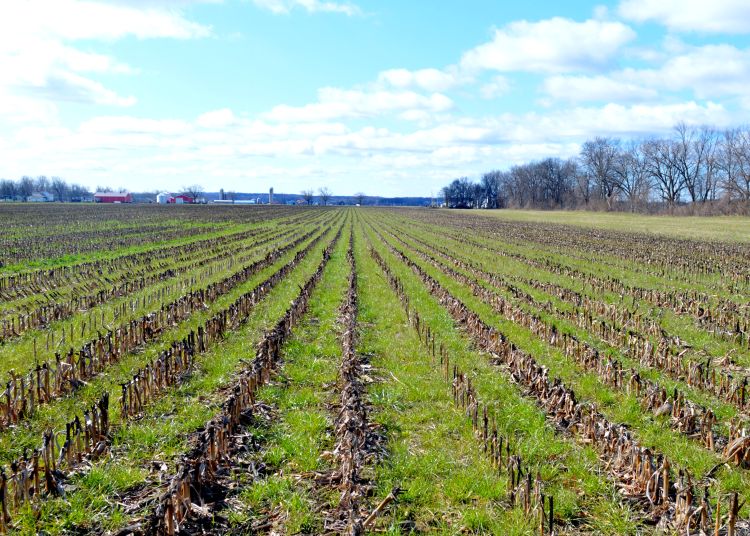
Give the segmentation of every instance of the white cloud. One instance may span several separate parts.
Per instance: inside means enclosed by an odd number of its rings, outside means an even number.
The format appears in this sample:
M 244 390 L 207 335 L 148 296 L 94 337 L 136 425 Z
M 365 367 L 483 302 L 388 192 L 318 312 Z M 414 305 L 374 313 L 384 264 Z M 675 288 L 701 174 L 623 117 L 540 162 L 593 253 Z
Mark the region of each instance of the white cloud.
M 354 4 L 338 2 L 317 0 L 252 0 L 255 5 L 276 14 L 288 14 L 296 8 L 301 8 L 310 13 L 321 12 L 339 13 L 351 16 L 361 14 L 360 8 Z
M 387 91 L 383 90 L 371 91 L 347 90 L 329 87 L 320 89 L 318 93 L 318 102 L 298 107 L 285 105 L 276 106 L 263 117 L 275 121 L 292 122 L 321 121 L 342 118 L 363 118 L 379 116 L 385 114 L 417 110 L 432 112 L 444 112 L 453 106 L 451 99 L 440 93 L 425 95 L 411 91 Z
M 750 50 L 742 50 L 729 45 L 707 45 L 700 47 L 681 46 L 675 50 L 676 55 L 672 55 L 658 67 L 647 69 L 626 68 L 606 75 L 590 76 L 553 76 L 546 78 L 541 89 L 553 100 L 573 102 L 598 101 L 627 103 L 638 101 L 655 100 L 669 92 L 690 91 L 697 99 L 716 99 L 728 97 L 744 97 L 750 84 Z
M 176 119 L 157 120 L 130 116 L 108 116 L 91 119 L 74 129 L 25 126 L 0 144 L 0 161 L 5 162 L 5 176 L 58 174 L 68 179 L 92 184 L 108 182 L 119 184 L 126 176 L 131 189 L 176 188 L 188 182 L 199 182 L 214 191 L 221 187 L 247 191 L 262 191 L 273 185 L 278 191 L 295 192 L 312 182 L 316 185 L 327 184 L 338 193 L 350 193 L 370 183 L 374 194 L 428 193 L 430 188 L 438 188 L 446 177 L 471 174 L 547 156 L 568 156 L 576 153 L 580 142 L 594 135 L 634 136 L 667 133 L 679 119 L 692 124 L 714 124 L 721 127 L 736 119 L 721 104 L 689 102 L 624 106 L 579 107 L 537 113 L 511 114 L 482 118 L 454 118 L 426 127 L 417 125 L 403 132 L 371 124 L 355 130 L 341 122 L 328 120 L 282 123 L 243 118 L 230 109 L 212 110 L 189 121 Z M 410 188 L 404 181 L 423 181 Z M 359 182 L 352 185 L 353 174 Z
M 630 82 L 619 80 L 606 76 L 554 76 L 546 78 L 543 83 L 543 91 L 553 99 L 571 102 L 599 101 L 620 103 L 655 99 L 658 95 L 658 91 Z
M 675 31 L 692 31 L 712 33 L 750 33 L 750 27 L 747 22 L 750 18 L 750 3 L 746 0 L 623 0 L 620 4 L 618 10 L 621 16 L 627 19 L 639 22 L 656 21 Z
M 208 128 L 224 128 L 237 123 L 237 119 L 232 110 L 226 108 L 216 110 L 204 113 L 197 118 L 196 124 L 201 127 Z
M 427 91 L 434 92 L 439 92 L 448 90 L 461 83 L 458 76 L 455 72 L 449 72 L 433 68 L 429 68 L 411 71 L 406 69 L 401 68 L 382 71 L 378 76 L 378 82 L 382 84 L 391 86 L 397 88 L 416 88 Z
M 21 2 L 8 2 L 3 5 L 0 20 L 0 34 L 3 47 L 13 43 L 24 43 L 29 36 L 70 41 L 87 39 L 102 40 L 114 40 L 129 36 L 134 36 L 140 39 L 155 38 L 172 38 L 185 39 L 210 35 L 211 28 L 188 20 L 177 10 L 158 7 L 134 7 L 130 5 L 109 4 L 87 0 L 28 0 Z
M 480 89 L 481 96 L 486 99 L 494 99 L 502 96 L 508 93 L 511 86 L 510 82 L 506 77 L 498 75 L 498 76 L 493 77 L 491 81 L 483 85 Z
M 747 89 L 750 82 L 750 50 L 741 50 L 729 45 L 707 45 L 692 49 L 683 54 L 670 58 L 658 69 L 644 70 L 628 69 L 623 72 L 623 78 L 640 81 L 649 85 L 674 90 L 688 89 L 693 91 L 698 98 L 714 98 L 722 96 L 742 96 L 747 94 Z
M 511 23 L 501 29 L 496 30 L 492 41 L 481 45 L 465 53 L 461 60 L 461 67 L 472 70 L 520 71 L 558 73 L 574 70 L 587 70 L 604 66 L 621 47 L 635 38 L 635 31 L 620 22 L 609 22 L 597 20 L 578 22 L 564 18 L 556 17 L 538 22 L 519 21 Z
M 85 40 L 110 41 L 132 36 L 140 39 L 155 38 L 172 38 L 183 39 L 206 36 L 212 32 L 210 28 L 186 19 L 175 2 L 152 2 L 139 6 L 129 3 L 105 3 L 86 0 L 28 0 L 21 2 L 7 2 L 0 9 L 0 98 L 7 99 L 12 96 L 29 100 L 44 100 L 52 103 L 73 101 L 116 106 L 131 106 L 137 101 L 134 96 L 120 95 L 92 77 L 91 73 L 123 74 L 128 75 L 138 73 L 137 69 L 119 62 L 111 56 L 77 48 L 74 43 Z M 0 108 L 0 115 L 9 116 L 8 112 Z

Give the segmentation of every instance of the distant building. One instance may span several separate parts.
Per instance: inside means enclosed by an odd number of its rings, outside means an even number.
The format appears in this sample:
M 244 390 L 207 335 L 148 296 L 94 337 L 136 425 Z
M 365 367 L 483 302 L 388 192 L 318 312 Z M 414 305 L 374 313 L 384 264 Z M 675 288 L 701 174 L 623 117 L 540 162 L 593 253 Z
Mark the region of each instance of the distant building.
M 170 203 L 181 204 L 193 204 L 197 201 L 195 199 L 187 195 L 183 194 L 179 194 L 171 198 Z
M 27 198 L 27 202 L 50 202 L 54 201 L 54 195 L 48 192 L 35 192 Z
M 98 192 L 94 194 L 94 201 L 98 203 L 133 203 L 132 195 L 126 192 L 122 193 L 116 192 Z
M 156 203 L 159 204 L 168 204 L 171 197 L 171 194 L 167 193 L 159 193 L 156 197 Z
M 272 186 L 269 191 L 269 204 L 273 204 L 273 198 L 274 190 Z

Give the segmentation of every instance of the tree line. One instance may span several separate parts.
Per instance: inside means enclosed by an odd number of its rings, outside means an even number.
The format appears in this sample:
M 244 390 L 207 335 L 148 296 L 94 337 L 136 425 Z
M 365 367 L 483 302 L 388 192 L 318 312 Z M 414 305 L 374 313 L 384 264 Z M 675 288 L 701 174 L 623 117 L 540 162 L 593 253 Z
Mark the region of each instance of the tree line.
M 59 177 L 52 177 L 40 176 L 36 177 L 24 176 L 17 180 L 0 179 L 0 199 L 26 201 L 35 194 L 49 194 L 56 201 L 79 201 L 91 197 L 92 194 L 87 187 L 74 183 L 69 183 Z M 108 187 L 97 187 L 97 191 L 113 191 Z
M 584 143 L 578 155 L 567 159 L 548 158 L 514 166 L 508 170 L 486 172 L 477 183 L 465 177 L 456 179 L 442 189 L 445 206 L 452 208 L 500 208 L 507 207 L 549 209 L 560 208 L 581 208 L 640 211 L 664 209 L 671 211 L 680 204 L 710 210 L 750 212 L 750 125 L 721 131 L 707 126 L 693 127 L 679 122 L 668 137 L 656 137 L 627 141 L 609 137 L 597 137 Z

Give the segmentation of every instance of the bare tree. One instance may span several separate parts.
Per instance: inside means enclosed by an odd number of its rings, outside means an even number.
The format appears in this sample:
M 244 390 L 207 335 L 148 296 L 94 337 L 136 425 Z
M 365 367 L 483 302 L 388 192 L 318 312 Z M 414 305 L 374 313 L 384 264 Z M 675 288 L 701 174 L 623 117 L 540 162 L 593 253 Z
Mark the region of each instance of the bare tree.
M 503 172 L 495 170 L 483 174 L 481 181 L 484 201 L 483 202 L 488 209 L 500 208 L 502 206 L 501 197 L 501 186 L 504 175 Z
M 675 139 L 672 154 L 672 164 L 676 169 L 690 196 L 692 203 L 705 202 L 711 195 L 715 173 L 713 173 L 714 153 L 716 145 L 715 130 L 705 127 L 698 129 L 690 127 L 685 122 L 680 122 L 675 127 Z
M 585 169 L 593 178 L 601 194 L 606 200 L 608 209 L 612 209 L 612 203 L 619 188 L 618 178 L 615 172 L 615 164 L 618 153 L 619 140 L 610 138 L 600 137 L 596 137 L 595 139 L 584 143 L 581 152 L 581 161 L 582 165 Z
M 354 196 L 356 203 L 361 206 L 363 205 L 365 200 L 366 196 L 363 192 L 359 192 L 354 195 Z
M 750 127 L 747 126 L 725 131 L 722 146 L 720 162 L 720 167 L 722 175 L 721 185 L 727 193 L 730 199 L 750 204 Z
M 326 187 L 321 187 L 319 190 L 319 196 L 323 205 L 326 206 L 331 198 L 332 194 L 330 190 Z
M 577 195 L 584 201 L 584 205 L 588 206 L 591 200 L 594 187 L 594 181 L 592 175 L 586 170 L 579 168 L 575 176 L 575 184 Z
M 20 195 L 26 200 L 34 193 L 34 182 L 32 178 L 28 176 L 23 176 L 20 180 L 17 186 L 17 190 Z
M 643 148 L 648 174 L 654 180 L 654 184 L 659 193 L 661 198 L 671 210 L 680 199 L 685 186 L 683 177 L 674 165 L 676 154 L 681 150 L 673 140 L 650 139 L 643 143 Z
M 50 183 L 49 179 L 45 176 L 38 176 L 35 181 L 35 190 L 41 192 L 48 191 L 50 187 Z
M 614 169 L 615 172 L 618 177 L 619 188 L 627 201 L 631 212 L 635 212 L 638 203 L 646 200 L 649 190 L 649 176 L 642 144 L 638 142 L 631 142 L 625 149 L 619 152 Z
M 232 201 L 233 203 L 236 201 L 237 197 L 237 192 L 231 190 L 225 192 L 225 198 Z
M 312 205 L 314 198 L 314 192 L 311 188 L 307 190 L 303 190 L 302 189 L 301 194 L 307 205 Z
M 0 197 L 9 199 L 13 199 L 17 193 L 17 187 L 16 183 L 12 180 L 6 179 L 2 179 L 0 182 Z
M 69 191 L 71 201 L 80 201 L 89 196 L 90 192 L 87 188 L 81 185 L 77 184 L 71 184 Z
M 202 196 L 204 191 L 202 186 L 197 184 L 192 185 L 188 186 L 182 188 L 181 193 L 191 198 L 194 202 L 198 200 Z
M 59 177 L 52 177 L 51 187 L 52 191 L 57 201 L 62 202 L 69 200 L 70 189 L 68 185 L 64 180 Z

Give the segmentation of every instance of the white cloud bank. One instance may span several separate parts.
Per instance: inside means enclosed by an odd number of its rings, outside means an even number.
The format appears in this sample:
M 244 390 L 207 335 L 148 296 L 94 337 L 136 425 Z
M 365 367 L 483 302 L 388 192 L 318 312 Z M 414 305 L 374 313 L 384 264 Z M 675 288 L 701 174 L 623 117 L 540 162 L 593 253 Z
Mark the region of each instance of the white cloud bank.
M 653 21 L 662 24 L 672 31 L 737 34 L 750 33 L 750 3 L 746 0 L 623 0 L 618 7 L 619 14 L 626 19 L 638 22 Z
M 310 13 L 320 12 L 339 13 L 349 16 L 362 14 L 360 8 L 354 4 L 321 0 L 252 0 L 257 7 L 268 10 L 276 14 L 290 14 L 295 8 L 300 8 Z
M 465 53 L 459 65 L 466 70 L 493 70 L 505 72 L 518 71 L 550 73 L 559 73 L 580 70 L 590 70 L 604 67 L 623 46 L 634 39 L 637 34 L 624 23 L 595 20 L 580 22 L 558 17 L 536 22 L 520 21 L 511 23 L 500 29 L 496 30 L 492 40 Z

